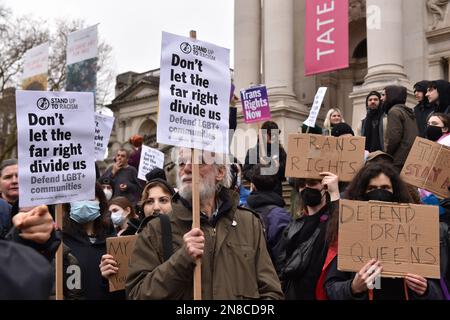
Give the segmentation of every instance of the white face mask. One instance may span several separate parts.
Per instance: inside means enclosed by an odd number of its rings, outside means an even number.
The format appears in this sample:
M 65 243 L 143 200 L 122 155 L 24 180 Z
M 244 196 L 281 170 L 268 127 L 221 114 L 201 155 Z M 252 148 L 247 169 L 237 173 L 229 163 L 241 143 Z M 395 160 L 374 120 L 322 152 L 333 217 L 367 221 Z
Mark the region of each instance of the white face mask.
M 125 219 L 125 217 L 123 215 L 124 211 L 123 210 L 119 210 L 115 212 L 112 212 L 111 215 L 111 219 L 113 223 L 116 227 L 119 226 L 121 226 Z
M 109 201 L 112 197 L 112 190 L 105 188 L 103 190 L 107 200 Z

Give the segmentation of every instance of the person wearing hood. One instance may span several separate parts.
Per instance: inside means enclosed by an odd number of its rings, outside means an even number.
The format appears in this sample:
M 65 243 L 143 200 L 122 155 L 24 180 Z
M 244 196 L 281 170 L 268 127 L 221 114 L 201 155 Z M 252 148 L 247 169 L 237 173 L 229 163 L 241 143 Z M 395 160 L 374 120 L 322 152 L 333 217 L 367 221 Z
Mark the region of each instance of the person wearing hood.
M 258 164 L 252 169 L 251 187 L 252 191 L 247 198 L 247 203 L 249 208 L 257 212 L 260 216 L 264 226 L 268 250 L 271 257 L 274 258 L 273 248 L 278 242 L 284 229 L 289 223 L 291 220 L 291 214 L 285 210 L 285 202 L 282 197 L 273 190 L 277 179 L 276 175 L 264 175 L 264 168 L 268 166 Z
M 439 113 L 443 113 L 450 114 L 450 82 L 443 80 L 436 80 L 429 83 L 426 95 L 430 104 L 434 105 L 434 111 Z
M 384 112 L 387 114 L 387 123 L 385 152 L 391 155 L 394 159 L 393 163 L 399 173 L 400 172 L 405 162 L 416 137 L 418 136 L 418 128 L 413 110 L 409 108 L 405 105 L 407 97 L 407 89 L 402 86 L 387 86 L 383 91 L 382 95 L 383 107 Z
M 366 100 L 366 107 L 367 113 L 366 117 L 362 120 L 357 129 L 358 135 L 366 137 L 366 141 L 365 148 L 368 152 L 384 151 L 385 143 L 385 136 L 387 124 L 387 118 L 381 106 L 381 94 L 376 91 L 372 91 L 367 95 Z
M 414 112 L 416 119 L 417 126 L 419 131 L 419 137 L 425 137 L 426 133 L 425 131 L 427 126 L 427 119 L 433 111 L 433 107 L 429 102 L 427 97 L 426 97 L 429 81 L 424 80 L 416 83 L 413 88 L 416 100 L 418 103 L 414 108 Z

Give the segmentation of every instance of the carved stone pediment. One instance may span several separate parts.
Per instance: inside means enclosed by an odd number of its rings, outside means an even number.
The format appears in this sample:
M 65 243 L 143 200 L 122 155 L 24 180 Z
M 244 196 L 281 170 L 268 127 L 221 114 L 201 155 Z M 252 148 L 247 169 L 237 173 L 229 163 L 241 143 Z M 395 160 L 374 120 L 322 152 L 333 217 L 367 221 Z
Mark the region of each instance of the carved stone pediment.
M 159 94 L 158 93 L 158 87 L 144 80 L 143 80 L 134 84 L 128 88 L 113 100 L 113 104 L 118 103 L 137 100 L 143 98 Z

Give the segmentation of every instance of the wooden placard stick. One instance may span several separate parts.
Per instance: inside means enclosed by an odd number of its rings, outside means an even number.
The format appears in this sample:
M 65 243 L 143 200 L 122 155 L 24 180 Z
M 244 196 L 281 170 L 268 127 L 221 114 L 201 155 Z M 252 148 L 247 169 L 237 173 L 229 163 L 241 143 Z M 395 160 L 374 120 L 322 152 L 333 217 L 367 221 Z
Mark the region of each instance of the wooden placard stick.
M 191 149 L 192 161 L 192 222 L 192 228 L 200 228 L 200 208 L 199 185 L 199 161 L 201 153 L 201 150 Z M 202 300 L 201 271 L 201 257 L 196 260 L 196 265 L 194 271 L 194 279 L 193 296 L 194 300 Z M 196 39 L 196 31 L 192 30 L 190 32 L 190 38 Z
M 56 300 L 64 300 L 63 289 L 63 239 L 61 239 L 60 245 L 56 253 L 55 260 L 55 275 L 56 277 L 55 282 Z M 62 204 L 56 204 L 56 211 L 55 220 L 56 226 L 62 230 L 63 226 L 63 209 Z

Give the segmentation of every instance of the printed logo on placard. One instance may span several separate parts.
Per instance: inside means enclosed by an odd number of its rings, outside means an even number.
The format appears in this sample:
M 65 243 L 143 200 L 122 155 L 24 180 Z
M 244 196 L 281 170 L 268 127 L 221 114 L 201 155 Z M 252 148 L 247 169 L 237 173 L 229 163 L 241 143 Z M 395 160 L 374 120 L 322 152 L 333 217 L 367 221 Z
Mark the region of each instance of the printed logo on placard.
M 181 43 L 180 48 L 183 53 L 188 54 L 192 51 L 192 48 L 190 44 L 186 42 L 182 42 L 184 43 Z
M 47 98 L 43 97 L 44 98 L 39 98 L 37 101 L 37 107 L 41 110 L 47 110 L 49 108 L 50 104 L 49 100 Z
M 209 49 L 205 47 L 198 45 L 193 45 L 193 55 L 202 57 L 214 61 L 216 60 L 215 53 L 213 49 Z

